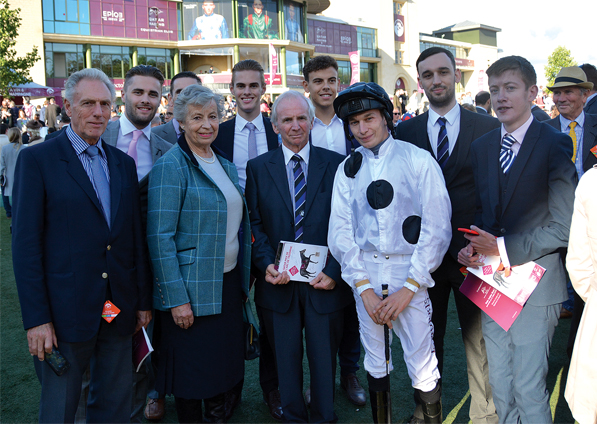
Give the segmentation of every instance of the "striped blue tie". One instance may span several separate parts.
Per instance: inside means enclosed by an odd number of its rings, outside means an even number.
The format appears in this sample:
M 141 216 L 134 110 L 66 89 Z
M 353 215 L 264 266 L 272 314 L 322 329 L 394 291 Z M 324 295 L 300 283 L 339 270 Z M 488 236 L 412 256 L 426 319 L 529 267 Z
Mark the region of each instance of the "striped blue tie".
M 90 145 L 86 150 L 86 152 L 89 156 L 91 160 L 91 167 L 95 188 L 107 222 L 110 228 L 110 187 L 105 173 L 100 162 L 99 151 L 98 147 L 95 145 Z
M 295 242 L 303 242 L 303 221 L 305 213 L 306 189 L 306 180 L 301 165 L 302 158 L 298 155 L 294 155 L 292 158 L 294 165 L 293 169 L 294 181 L 295 219 Z
M 512 149 L 513 144 L 517 142 L 516 141 L 511 134 L 505 134 L 502 140 L 500 155 L 500 163 L 503 173 L 506 174 L 510 168 L 514 159 L 514 155 Z
M 437 121 L 440 125 L 440 128 L 438 136 L 437 155 L 437 160 L 441 168 L 443 169 L 449 157 L 449 146 L 446 125 L 447 120 L 443 117 L 439 117 Z

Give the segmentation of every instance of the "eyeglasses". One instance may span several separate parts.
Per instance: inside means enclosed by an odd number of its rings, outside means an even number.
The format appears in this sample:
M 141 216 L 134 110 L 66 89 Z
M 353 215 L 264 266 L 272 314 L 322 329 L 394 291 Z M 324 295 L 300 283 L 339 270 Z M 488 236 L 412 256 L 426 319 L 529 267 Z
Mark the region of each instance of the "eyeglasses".
M 395 115 L 399 115 L 399 113 L 392 113 Z

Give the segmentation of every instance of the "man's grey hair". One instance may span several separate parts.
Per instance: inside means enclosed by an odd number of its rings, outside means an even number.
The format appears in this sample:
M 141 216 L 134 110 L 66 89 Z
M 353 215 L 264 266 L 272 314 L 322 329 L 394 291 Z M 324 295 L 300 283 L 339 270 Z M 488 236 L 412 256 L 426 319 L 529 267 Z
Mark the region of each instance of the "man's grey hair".
M 278 125 L 278 113 L 277 109 L 279 104 L 286 99 L 305 102 L 308 108 L 308 114 L 310 122 L 313 122 L 315 115 L 315 107 L 310 99 L 306 97 L 301 93 L 293 90 L 288 90 L 290 91 L 285 92 L 279 96 L 274 103 L 272 107 L 271 119 L 274 124 Z M 300 98 L 301 100 L 297 100 Z
M 217 112 L 219 120 L 223 116 L 224 110 L 224 101 L 223 96 L 213 92 L 212 90 L 204 86 L 193 84 L 182 90 L 176 99 L 173 110 L 174 118 L 179 122 L 184 122 L 188 113 L 188 106 L 197 106 L 204 107 L 212 101 L 214 101 L 217 107 Z
M 93 68 L 86 68 L 82 70 L 74 73 L 66 80 L 64 96 L 70 103 L 72 103 L 76 87 L 80 81 L 85 79 L 101 81 L 109 90 L 112 102 L 114 102 L 116 98 L 116 92 L 114 86 L 106 74 L 101 70 Z

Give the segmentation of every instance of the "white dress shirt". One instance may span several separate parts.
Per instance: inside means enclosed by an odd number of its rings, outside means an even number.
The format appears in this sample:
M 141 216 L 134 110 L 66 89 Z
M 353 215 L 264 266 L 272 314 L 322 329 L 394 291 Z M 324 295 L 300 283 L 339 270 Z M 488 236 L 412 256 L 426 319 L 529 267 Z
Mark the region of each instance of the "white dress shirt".
M 312 130 L 311 131 L 311 139 L 314 146 L 320 147 L 334 151 L 344 156 L 345 156 L 350 152 L 346 152 L 346 142 L 343 121 L 335 115 L 334 116 L 329 125 L 325 125 L 319 118 L 315 117 Z
M 235 123 L 234 142 L 233 162 L 236 166 L 238 172 L 239 182 L 240 186 L 245 190 L 246 180 L 246 164 L 249 159 L 248 146 L 248 141 L 250 130 L 246 128 L 247 120 L 237 114 Z M 263 121 L 263 117 L 260 113 L 252 122 L 256 127 L 255 132 L 257 148 L 257 154 L 260 155 L 268 151 L 267 138 Z
M 451 154 L 458 138 L 460 127 L 460 107 L 457 102 L 455 105 L 447 114 L 443 116 L 446 120 L 446 129 L 449 147 L 449 153 Z M 441 125 L 437 120 L 442 116 L 430 108 L 427 123 L 427 131 L 432 150 L 433 150 L 435 158 L 437 158 L 438 137 Z
M 151 123 L 141 130 L 142 132 L 137 141 L 137 172 L 139 182 L 151 169 L 153 164 L 152 157 L 152 153 L 150 144 L 151 130 Z M 116 147 L 128 155 L 129 146 L 133 138 L 133 131 L 138 129 L 127 119 L 126 114 L 123 114 L 120 119 L 120 128 Z

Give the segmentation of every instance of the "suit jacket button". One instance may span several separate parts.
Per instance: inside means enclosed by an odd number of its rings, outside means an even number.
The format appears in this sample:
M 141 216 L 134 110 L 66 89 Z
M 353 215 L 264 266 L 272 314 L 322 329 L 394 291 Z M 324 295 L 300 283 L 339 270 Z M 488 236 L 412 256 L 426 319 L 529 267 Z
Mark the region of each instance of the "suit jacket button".
M 164 298 L 162 294 L 161 296 L 162 300 Z
M 389 260 L 389 256 L 385 256 L 385 259 L 388 260 Z
M 108 278 L 108 274 L 104 272 L 103 274 L 102 272 L 102 277 L 103 279 L 107 279 Z
M 161 303 L 165 305 L 165 301 L 161 301 L 163 302 Z
M 374 254 L 374 258 L 377 258 L 379 256 L 376 254 Z
M 506 229 L 504 228 L 503 227 L 500 231 L 501 234 L 505 234 L 506 233 Z

